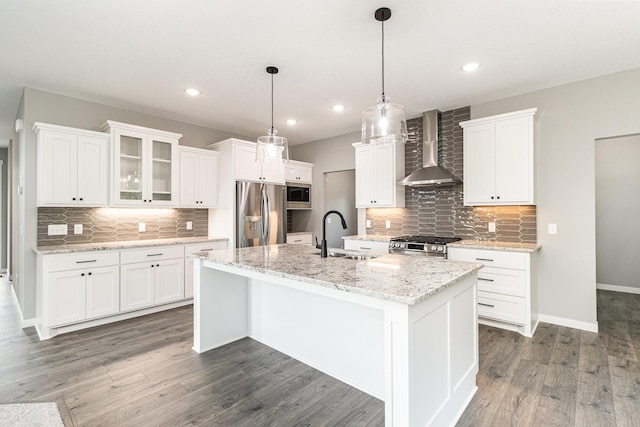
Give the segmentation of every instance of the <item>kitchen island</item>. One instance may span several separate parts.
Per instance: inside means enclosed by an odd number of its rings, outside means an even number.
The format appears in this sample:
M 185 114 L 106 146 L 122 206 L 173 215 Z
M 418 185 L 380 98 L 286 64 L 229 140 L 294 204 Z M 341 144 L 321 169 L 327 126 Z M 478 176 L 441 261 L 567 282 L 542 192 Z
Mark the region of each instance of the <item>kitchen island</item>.
M 384 400 L 386 426 L 454 425 L 476 391 L 475 377 L 478 370 L 476 292 L 477 272 L 483 265 L 432 258 L 418 258 L 391 254 L 363 260 L 340 257 L 321 258 L 316 248 L 297 245 L 274 245 L 200 253 L 194 265 L 195 284 L 194 317 L 194 350 L 201 353 L 248 336 L 293 357 L 369 394 Z

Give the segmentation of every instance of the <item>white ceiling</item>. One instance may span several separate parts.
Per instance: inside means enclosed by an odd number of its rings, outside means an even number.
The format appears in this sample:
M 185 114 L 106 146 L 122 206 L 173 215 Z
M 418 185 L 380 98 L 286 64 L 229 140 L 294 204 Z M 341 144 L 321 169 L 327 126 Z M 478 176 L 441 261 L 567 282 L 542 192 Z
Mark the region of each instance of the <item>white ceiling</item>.
M 446 110 L 633 68 L 640 67 L 640 1 L 473 0 L 324 0 L 311 2 L 296 0 L 57 0 L 0 0 L 0 139 L 10 137 L 23 87 L 30 87 L 210 127 L 254 138 L 265 133 L 270 124 L 270 78 L 264 67 L 277 65 L 281 72 L 275 76 L 275 126 L 293 145 L 359 130 L 362 110 L 375 102 L 380 93 L 380 24 L 372 15 L 382 5 L 392 9 L 392 18 L 385 23 L 386 91 L 392 102 L 404 103 L 409 119 L 433 108 Z M 480 61 L 481 67 L 473 74 L 464 73 L 459 68 L 468 61 Z M 197 87 L 203 94 L 193 99 L 183 93 L 184 87 Z M 338 115 L 329 108 L 336 103 L 345 104 L 346 110 Z M 292 128 L 283 122 L 291 116 L 300 122 Z

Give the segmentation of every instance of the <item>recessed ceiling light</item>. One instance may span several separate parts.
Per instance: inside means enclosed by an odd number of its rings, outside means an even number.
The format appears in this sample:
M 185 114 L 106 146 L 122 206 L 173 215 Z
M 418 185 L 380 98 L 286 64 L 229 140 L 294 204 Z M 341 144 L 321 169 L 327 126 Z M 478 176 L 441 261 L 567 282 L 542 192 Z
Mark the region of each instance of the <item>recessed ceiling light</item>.
M 189 88 L 185 89 L 185 91 L 186 93 L 192 96 L 196 96 L 200 94 L 200 92 L 198 89 L 192 88 Z
M 340 112 L 344 110 L 346 108 L 342 105 L 337 104 L 332 106 L 332 110 L 336 112 Z
M 479 64 L 475 62 L 470 63 L 466 64 L 461 69 L 467 72 L 472 72 L 476 70 L 479 66 Z
M 288 125 L 295 125 L 297 122 L 297 120 L 293 119 L 287 119 L 286 122 Z

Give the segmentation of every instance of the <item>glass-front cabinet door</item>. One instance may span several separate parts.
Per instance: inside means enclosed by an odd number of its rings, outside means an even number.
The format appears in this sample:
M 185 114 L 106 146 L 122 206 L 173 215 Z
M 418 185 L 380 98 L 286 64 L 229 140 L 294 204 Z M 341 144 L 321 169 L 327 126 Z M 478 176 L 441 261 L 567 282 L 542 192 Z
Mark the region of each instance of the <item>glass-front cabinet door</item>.
M 112 194 L 114 205 L 147 207 L 162 206 L 176 206 L 178 202 L 177 180 L 178 162 L 178 141 L 182 135 L 138 126 L 108 121 L 102 129 L 110 129 L 113 145 L 113 182 L 114 188 Z

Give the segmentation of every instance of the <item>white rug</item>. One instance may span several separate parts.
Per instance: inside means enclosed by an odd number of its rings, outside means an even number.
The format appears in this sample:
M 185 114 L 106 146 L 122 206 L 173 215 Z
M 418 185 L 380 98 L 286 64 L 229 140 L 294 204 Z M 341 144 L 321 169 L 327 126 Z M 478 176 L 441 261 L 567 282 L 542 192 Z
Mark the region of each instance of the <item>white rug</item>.
M 47 403 L 11 404 L 0 404 L 0 427 L 64 427 L 57 405 L 52 401 Z

